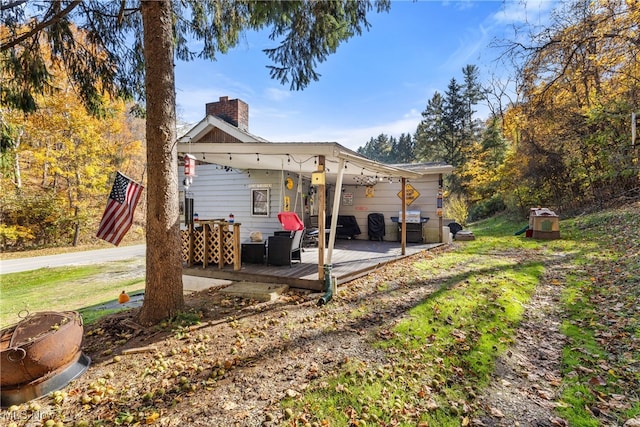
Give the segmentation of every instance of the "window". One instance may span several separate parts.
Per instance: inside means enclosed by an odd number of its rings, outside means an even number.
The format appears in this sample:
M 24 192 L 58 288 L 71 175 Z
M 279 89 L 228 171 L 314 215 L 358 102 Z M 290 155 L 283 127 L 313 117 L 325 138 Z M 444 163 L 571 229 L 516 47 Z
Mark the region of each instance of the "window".
M 251 189 L 251 216 L 269 217 L 269 188 L 261 188 L 259 189 Z

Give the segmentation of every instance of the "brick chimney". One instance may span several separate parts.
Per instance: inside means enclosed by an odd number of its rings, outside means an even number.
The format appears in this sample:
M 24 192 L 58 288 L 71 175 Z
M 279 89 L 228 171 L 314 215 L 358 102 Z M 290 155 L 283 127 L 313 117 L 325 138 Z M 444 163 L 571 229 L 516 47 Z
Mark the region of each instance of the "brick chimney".
M 244 131 L 248 131 L 248 104 L 238 99 L 229 100 L 227 95 L 219 98 L 219 101 L 206 104 L 206 115 L 212 115 L 220 118 Z

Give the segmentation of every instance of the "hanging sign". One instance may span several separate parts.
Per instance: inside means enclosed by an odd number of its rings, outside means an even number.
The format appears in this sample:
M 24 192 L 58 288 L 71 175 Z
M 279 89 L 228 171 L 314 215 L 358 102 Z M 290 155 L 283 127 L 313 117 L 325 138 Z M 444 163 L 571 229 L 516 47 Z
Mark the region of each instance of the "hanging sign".
M 374 188 L 373 186 L 367 186 L 365 189 L 365 197 L 370 198 L 374 197 L 375 193 Z
M 406 205 L 409 206 L 420 196 L 420 193 L 410 184 L 405 184 Z M 402 199 L 402 191 L 401 191 L 397 194 L 400 199 Z
M 291 177 L 287 177 L 285 181 L 285 184 L 286 188 L 290 190 L 293 189 L 294 185 L 294 182 L 292 178 Z

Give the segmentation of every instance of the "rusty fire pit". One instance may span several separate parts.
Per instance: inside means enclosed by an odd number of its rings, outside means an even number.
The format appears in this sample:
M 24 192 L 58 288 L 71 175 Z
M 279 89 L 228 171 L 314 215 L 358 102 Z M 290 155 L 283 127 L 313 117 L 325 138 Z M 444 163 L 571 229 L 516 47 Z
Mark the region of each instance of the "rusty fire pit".
M 63 387 L 70 381 L 86 370 L 91 360 L 80 351 L 83 338 L 82 315 L 74 311 L 65 312 L 41 312 L 28 315 L 17 324 L 0 331 L 0 389 L 1 407 L 22 403 Z

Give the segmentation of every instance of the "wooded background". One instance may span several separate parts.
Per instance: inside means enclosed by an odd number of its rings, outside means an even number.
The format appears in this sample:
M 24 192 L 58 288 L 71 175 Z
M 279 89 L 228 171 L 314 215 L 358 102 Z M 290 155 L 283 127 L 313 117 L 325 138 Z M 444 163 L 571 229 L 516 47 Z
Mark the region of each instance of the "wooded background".
M 640 115 L 640 1 L 561 2 L 548 27 L 528 32 L 527 41 L 496 41 L 494 46 L 502 49 L 500 60 L 513 71 L 509 80 L 495 78 L 490 82 L 478 82 L 478 68 L 472 65 L 463 68 L 461 84 L 454 76 L 443 93 L 437 93 L 428 101 L 419 127 L 397 139 L 383 134 L 371 140 L 358 152 L 386 162 L 401 163 L 411 159 L 415 161 L 444 161 L 457 167 L 447 186 L 450 193 L 457 193 L 468 205 L 471 219 L 478 219 L 505 209 L 527 216 L 530 207 L 543 206 L 568 214 L 605 206 L 618 201 L 637 198 L 640 194 L 638 141 L 632 141 L 632 127 Z M 490 117 L 482 122 L 474 117 L 474 107 L 483 102 L 493 111 Z
M 1 108 L 2 153 L 0 166 L 3 192 L 0 196 L 0 249 L 15 250 L 56 246 L 66 246 L 99 242 L 95 235 L 111 189 L 115 172 L 119 170 L 134 181 L 145 182 L 145 149 L 144 120 L 131 113 L 131 105 L 120 99 L 104 98 L 105 112 L 97 117 L 89 114 L 68 81 L 63 71 L 59 69 L 53 83 L 58 90 L 36 97 L 40 109 L 28 114 L 9 108 Z M 137 221 L 129 231 L 128 240 L 144 240 L 143 216 L 146 211 L 143 196 L 136 214 Z
M 503 53 L 499 59 L 512 70 L 509 80 L 497 77 L 488 83 L 479 81 L 480 70 L 474 65 L 467 65 L 447 86 L 427 100 L 421 124 L 397 138 L 384 134 L 372 138 L 358 150 L 361 154 L 386 163 L 441 161 L 457 167 L 446 183 L 450 206 L 461 206 L 470 220 L 485 217 L 506 209 L 524 217 L 532 206 L 546 206 L 566 215 L 640 196 L 638 141 L 632 141 L 633 113 L 640 113 L 640 2 L 633 0 L 596 2 L 561 2 L 548 27 L 529 31 L 525 41 L 494 41 Z M 49 72 L 54 71 L 49 90 L 34 97 L 39 109 L 12 108 L 9 97 L 15 77 L 5 65 L 12 58 L 4 54 L 1 78 L 3 103 L 0 109 L 1 149 L 0 246 L 4 251 L 95 242 L 95 231 L 105 205 L 115 171 L 119 170 L 144 185 L 146 168 L 144 124 L 138 105 L 107 94 L 99 94 L 100 114 L 88 114 L 85 101 L 72 86 L 66 70 L 51 60 L 46 42 L 38 46 Z M 128 239 L 142 239 L 145 208 L 143 199 Z M 491 116 L 479 120 L 476 109 L 479 104 L 489 105 Z

